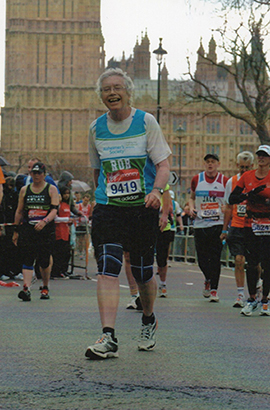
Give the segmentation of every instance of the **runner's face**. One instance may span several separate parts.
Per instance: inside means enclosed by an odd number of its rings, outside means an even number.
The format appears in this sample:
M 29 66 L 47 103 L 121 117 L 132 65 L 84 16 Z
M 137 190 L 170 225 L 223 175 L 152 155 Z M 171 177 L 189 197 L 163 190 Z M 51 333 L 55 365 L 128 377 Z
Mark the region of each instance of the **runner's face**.
M 102 101 L 110 111 L 119 110 L 125 110 L 129 107 L 129 103 L 130 97 L 127 92 L 125 86 L 124 80 L 121 76 L 112 76 L 105 78 L 102 82 Z
M 70 192 L 68 191 L 66 191 L 63 195 L 63 200 L 66 202 L 68 202 L 70 196 Z
M 257 154 L 258 164 L 260 166 L 269 166 L 270 164 L 270 157 L 267 155 L 266 154 L 264 155 L 259 154 L 258 156 Z
M 251 163 L 246 161 L 240 160 L 241 161 L 237 164 L 240 172 L 240 175 L 242 175 L 247 171 L 252 169 L 253 165 L 254 164 L 249 164 Z
M 35 172 L 31 172 L 31 176 L 33 180 L 34 183 L 38 183 L 42 181 L 44 181 L 45 177 L 45 175 L 42 171 L 42 173 Z
M 217 172 L 220 162 L 216 160 L 213 158 L 208 158 L 205 162 L 205 170 L 206 174 L 210 174 L 211 176 L 217 174 L 218 170 Z
M 89 198 L 88 197 L 84 197 L 83 200 L 83 204 L 84 206 L 88 205 L 89 201 Z
M 30 160 L 28 163 L 28 173 L 30 174 L 33 167 L 33 165 L 38 161 L 34 161 Z

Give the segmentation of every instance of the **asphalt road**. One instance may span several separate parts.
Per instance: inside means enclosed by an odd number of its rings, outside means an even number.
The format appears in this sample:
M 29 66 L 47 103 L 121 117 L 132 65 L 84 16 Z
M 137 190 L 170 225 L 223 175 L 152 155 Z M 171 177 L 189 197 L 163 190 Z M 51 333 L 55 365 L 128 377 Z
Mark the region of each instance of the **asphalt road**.
M 220 303 L 212 304 L 202 297 L 203 278 L 197 266 L 174 262 L 168 273 L 168 299 L 157 299 L 155 310 L 159 323 L 156 349 L 151 352 L 139 352 L 136 347 L 140 328 L 141 312 L 126 310 L 129 294 L 125 273 L 121 273 L 121 296 L 116 329 L 119 342 L 119 358 L 102 361 L 89 361 L 84 356 L 86 347 L 97 339 L 101 333 L 96 297 L 96 279 L 93 259 L 88 266 L 92 280 L 56 280 L 51 282 L 51 300 L 39 300 L 39 280 L 32 288 L 32 301 L 28 304 L 17 299 L 18 288 L 0 288 L 1 325 L 0 330 L 0 371 L 0 408 L 6 410 L 76 410 L 113 409 L 130 410 L 190 410 L 257 409 L 270 409 L 270 384 L 269 380 L 270 356 L 270 317 L 260 317 L 257 312 L 251 317 L 242 317 L 237 309 L 231 307 L 236 295 L 233 271 L 223 268 L 219 291 Z

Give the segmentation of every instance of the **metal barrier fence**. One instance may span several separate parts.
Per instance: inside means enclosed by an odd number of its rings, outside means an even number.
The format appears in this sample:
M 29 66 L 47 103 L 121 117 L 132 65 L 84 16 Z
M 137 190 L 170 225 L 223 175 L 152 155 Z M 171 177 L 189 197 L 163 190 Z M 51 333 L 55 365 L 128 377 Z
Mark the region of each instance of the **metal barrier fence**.
M 175 235 L 174 241 L 171 246 L 170 255 L 169 255 L 172 260 L 179 261 L 188 262 L 197 264 L 197 258 L 195 246 L 195 242 L 193 233 L 194 229 L 192 226 L 184 226 L 184 230 L 185 234 L 177 233 Z M 230 254 L 229 249 L 226 243 L 223 247 L 221 255 L 221 263 L 227 267 L 231 267 L 234 263 L 234 258 Z
M 88 219 L 83 216 L 78 218 L 74 218 L 75 225 L 74 223 L 72 227 L 71 226 L 72 230 L 70 239 L 71 249 L 71 254 L 69 263 L 70 267 L 70 274 L 73 275 L 75 268 L 83 269 L 85 272 L 85 278 L 89 278 L 88 275 L 89 248 L 91 243 L 90 233 L 91 231 Z

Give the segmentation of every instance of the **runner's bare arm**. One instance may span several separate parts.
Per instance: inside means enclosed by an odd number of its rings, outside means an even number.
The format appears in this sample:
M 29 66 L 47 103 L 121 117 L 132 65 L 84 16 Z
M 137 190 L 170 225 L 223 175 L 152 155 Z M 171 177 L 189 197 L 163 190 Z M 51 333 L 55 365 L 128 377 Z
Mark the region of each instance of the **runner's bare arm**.
M 196 217 L 195 200 L 195 192 L 191 191 L 189 202 L 190 212 L 191 217 L 194 218 Z
M 49 213 L 45 218 L 41 220 L 36 224 L 34 229 L 38 231 L 42 230 L 47 224 L 54 220 L 57 214 L 57 210 L 59 203 L 59 197 L 58 192 L 55 186 L 51 185 L 49 191 L 49 193 L 51 197 L 51 204 L 53 207 Z
M 154 187 L 158 187 L 164 189 L 165 189 L 166 186 L 168 182 L 170 170 L 169 163 L 168 159 L 165 159 L 156 165 L 156 176 L 154 184 Z M 157 209 L 160 207 L 160 203 L 161 195 L 158 191 L 159 190 L 152 190 L 145 198 L 145 206 L 147 207 L 151 207 Z
M 94 179 L 95 187 L 99 186 L 98 185 L 98 180 L 100 172 L 100 169 L 94 169 Z

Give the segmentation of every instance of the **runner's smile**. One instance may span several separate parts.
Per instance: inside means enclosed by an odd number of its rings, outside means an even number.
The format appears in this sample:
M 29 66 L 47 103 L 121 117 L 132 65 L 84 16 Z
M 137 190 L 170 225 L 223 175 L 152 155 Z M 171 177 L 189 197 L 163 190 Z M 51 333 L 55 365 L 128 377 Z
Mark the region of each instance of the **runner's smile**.
M 111 76 L 103 80 L 101 89 L 102 93 L 102 101 L 107 107 L 110 111 L 120 111 L 125 113 L 124 117 L 128 116 L 130 112 L 130 108 L 129 104 L 130 96 L 127 91 L 125 85 L 124 81 L 121 77 L 117 76 Z

